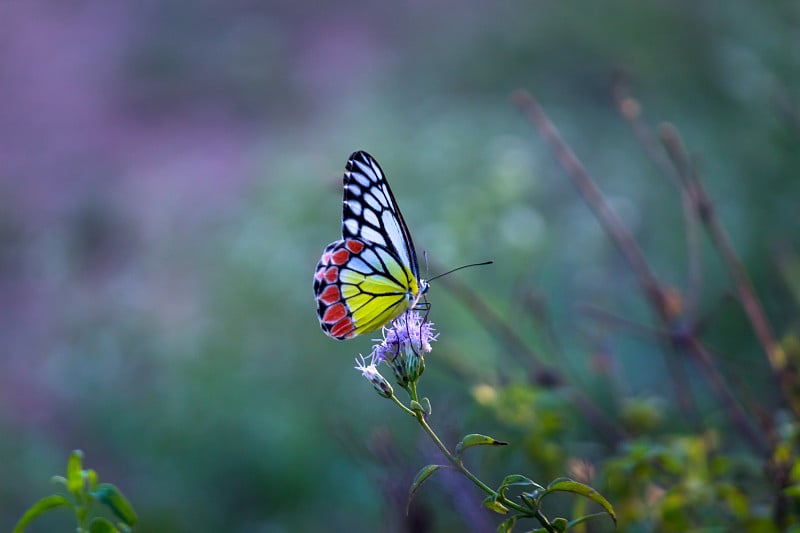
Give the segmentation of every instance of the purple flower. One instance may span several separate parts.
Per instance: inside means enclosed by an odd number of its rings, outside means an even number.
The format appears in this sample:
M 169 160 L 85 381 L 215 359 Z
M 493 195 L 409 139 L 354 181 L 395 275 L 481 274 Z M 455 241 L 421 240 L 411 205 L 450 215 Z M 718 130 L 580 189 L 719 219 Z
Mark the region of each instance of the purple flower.
M 404 387 L 410 383 L 417 380 L 424 370 L 424 354 L 432 351 L 431 342 L 438 340 L 438 333 L 436 333 L 432 323 L 424 320 L 417 311 L 409 311 L 396 318 L 389 327 L 382 328 L 383 339 L 374 346 L 369 358 L 372 364 L 376 366 L 384 362 L 392 368 L 399 384 Z
M 357 357 L 356 362 L 357 364 L 354 368 L 362 372 L 362 374 L 367 380 L 371 382 L 380 395 L 390 399 L 393 394 L 393 388 L 388 382 L 377 370 L 377 368 L 372 359 L 369 359 L 370 364 L 367 364 L 367 359 L 360 355 L 361 360 L 360 364 Z

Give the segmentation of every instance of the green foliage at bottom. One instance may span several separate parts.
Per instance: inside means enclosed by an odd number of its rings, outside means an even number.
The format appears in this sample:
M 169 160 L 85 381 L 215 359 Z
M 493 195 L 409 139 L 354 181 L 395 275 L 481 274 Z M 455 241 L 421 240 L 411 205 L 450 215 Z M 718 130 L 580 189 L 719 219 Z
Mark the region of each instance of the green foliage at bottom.
M 137 517 L 130 503 L 114 485 L 107 483 L 99 483 L 96 471 L 82 468 L 83 453 L 77 449 L 71 453 L 68 460 L 66 477 L 54 476 L 53 481 L 65 487 L 67 491 L 67 496 L 56 494 L 43 498 L 29 508 L 15 526 L 12 533 L 23 533 L 32 522 L 47 512 L 64 507 L 72 511 L 76 519 L 78 533 L 127 533 L 137 523 Z M 101 516 L 93 516 L 96 503 L 102 504 L 111 511 L 118 521 L 116 524 Z

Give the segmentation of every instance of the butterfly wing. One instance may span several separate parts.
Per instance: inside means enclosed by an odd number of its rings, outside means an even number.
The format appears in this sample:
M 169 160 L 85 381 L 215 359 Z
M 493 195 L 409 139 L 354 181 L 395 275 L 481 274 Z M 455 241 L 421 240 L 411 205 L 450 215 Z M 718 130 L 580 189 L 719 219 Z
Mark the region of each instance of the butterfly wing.
M 397 262 L 395 258 L 377 246 L 355 239 L 336 241 L 327 246 L 317 267 L 314 284 L 319 322 L 324 332 L 330 336 L 342 340 L 378 329 L 407 309 L 412 301 L 409 297 L 410 287 L 415 287 L 410 270 Z
M 332 243 L 325 249 L 315 272 L 314 287 L 320 324 L 325 334 L 338 339 L 349 338 L 378 329 L 415 304 L 420 292 L 417 258 L 410 235 L 384 174 L 376 161 L 367 152 L 355 152 L 349 158 L 344 176 L 343 239 Z
M 375 159 L 364 151 L 353 152 L 348 160 L 343 180 L 344 192 L 342 227 L 343 238 L 354 238 L 384 247 L 404 265 L 408 266 L 415 278 L 419 280 L 419 269 L 415 250 L 411 236 L 384 173 Z

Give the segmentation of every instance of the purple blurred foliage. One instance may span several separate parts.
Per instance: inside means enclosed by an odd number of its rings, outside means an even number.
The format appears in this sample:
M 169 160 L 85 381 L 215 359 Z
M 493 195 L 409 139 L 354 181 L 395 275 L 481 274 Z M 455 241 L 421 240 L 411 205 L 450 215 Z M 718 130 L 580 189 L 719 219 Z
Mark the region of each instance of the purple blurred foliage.
M 213 108 L 161 107 L 157 120 L 150 114 L 145 121 L 129 103 L 125 88 L 132 74 L 125 69 L 140 43 L 136 38 L 144 35 L 140 4 L 106 4 L 98 1 L 81 3 L 79 7 L 11 1 L 3 6 L 6 29 L 0 49 L 0 79 L 4 92 L 0 130 L 0 155 L 4 169 L 0 175 L 4 204 L 33 227 L 59 222 L 89 196 L 99 195 L 146 219 L 162 217 L 158 212 L 213 204 L 237 193 L 248 172 L 246 161 L 251 132 L 232 115 Z M 145 108 L 149 103 L 138 101 Z
M 110 3 L 96 0 L 73 3 L 9 1 L 0 5 L 0 262 L 0 335 L 3 353 L 0 359 L 0 407 L 14 420 L 35 421 L 56 402 L 52 395 L 67 393 L 48 372 L 68 350 L 71 329 L 141 311 L 166 330 L 192 315 L 197 295 L 192 277 L 203 269 L 186 260 L 173 264 L 157 259 L 175 245 L 179 251 L 202 249 L 204 232 L 237 206 L 260 166 L 258 147 L 263 135 L 245 116 L 232 112 L 223 94 L 200 105 L 160 105 L 165 92 L 154 91 L 145 71 L 137 71 L 135 58 L 151 44 L 154 9 L 148 2 Z M 135 94 L 142 87 L 151 89 L 149 93 Z

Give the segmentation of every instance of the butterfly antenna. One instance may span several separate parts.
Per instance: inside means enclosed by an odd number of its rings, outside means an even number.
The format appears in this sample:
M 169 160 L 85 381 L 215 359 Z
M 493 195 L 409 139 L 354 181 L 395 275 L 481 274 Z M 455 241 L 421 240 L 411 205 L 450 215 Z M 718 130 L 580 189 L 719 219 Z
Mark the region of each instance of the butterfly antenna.
M 451 270 L 428 279 L 427 282 L 429 283 L 434 280 L 450 274 L 463 269 L 478 266 L 483 266 L 493 264 L 493 260 L 478 263 L 474 263 L 460 266 Z

